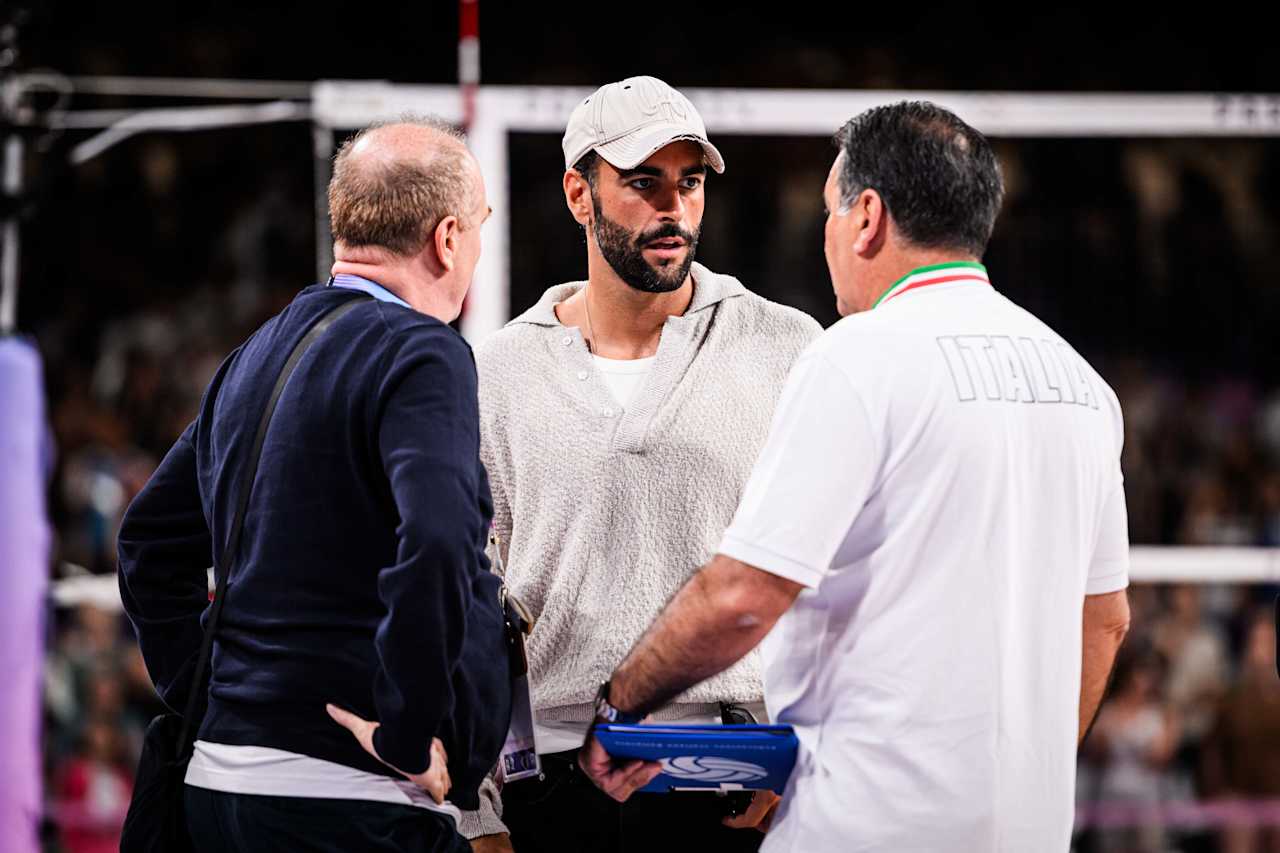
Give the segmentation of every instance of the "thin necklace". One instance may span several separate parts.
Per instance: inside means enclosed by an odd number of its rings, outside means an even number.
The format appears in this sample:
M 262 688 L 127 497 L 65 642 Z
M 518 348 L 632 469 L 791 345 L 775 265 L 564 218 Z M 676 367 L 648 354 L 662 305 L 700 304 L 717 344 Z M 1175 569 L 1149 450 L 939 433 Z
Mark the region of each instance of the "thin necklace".
M 594 354 L 594 333 L 589 308 L 589 300 L 586 288 L 583 292 L 584 300 L 584 308 L 586 312 L 586 316 L 588 328 L 588 336 L 587 346 L 589 353 Z
M 588 329 L 588 339 L 586 343 L 589 353 L 595 355 L 595 350 L 593 345 L 595 341 L 594 332 L 589 308 L 588 287 L 583 289 L 584 306 Z

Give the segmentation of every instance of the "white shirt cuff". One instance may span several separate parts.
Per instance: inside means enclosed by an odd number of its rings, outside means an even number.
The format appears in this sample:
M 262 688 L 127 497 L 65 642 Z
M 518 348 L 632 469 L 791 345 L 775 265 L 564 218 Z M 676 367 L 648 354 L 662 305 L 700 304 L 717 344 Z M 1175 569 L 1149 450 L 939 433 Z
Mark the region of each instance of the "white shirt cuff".
M 1127 565 L 1121 563 L 1117 571 L 1098 577 L 1091 576 L 1086 583 L 1086 595 L 1096 595 L 1107 594 L 1128 588 L 1129 582 Z
M 808 588 L 816 588 L 825 576 L 825 572 L 806 565 L 796 560 L 737 538 L 730 533 L 726 534 L 718 549 L 719 553 L 780 577 L 785 578 Z

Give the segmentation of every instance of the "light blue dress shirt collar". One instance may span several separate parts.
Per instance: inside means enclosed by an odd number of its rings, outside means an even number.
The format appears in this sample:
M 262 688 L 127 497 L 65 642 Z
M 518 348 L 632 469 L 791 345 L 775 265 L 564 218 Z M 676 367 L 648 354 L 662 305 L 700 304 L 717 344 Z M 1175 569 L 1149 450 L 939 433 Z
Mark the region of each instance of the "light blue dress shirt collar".
M 380 301 L 388 302 L 400 305 L 411 310 L 411 306 L 401 298 L 376 282 L 351 274 L 339 274 L 332 277 L 329 283 L 330 286 L 343 287 L 363 291 Z

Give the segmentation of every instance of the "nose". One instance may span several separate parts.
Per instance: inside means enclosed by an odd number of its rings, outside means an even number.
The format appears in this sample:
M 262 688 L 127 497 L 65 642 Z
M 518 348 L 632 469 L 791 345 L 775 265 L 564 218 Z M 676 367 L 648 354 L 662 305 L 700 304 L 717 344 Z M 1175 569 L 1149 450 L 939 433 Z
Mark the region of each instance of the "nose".
M 681 222 L 685 214 L 685 200 L 678 187 L 673 187 L 657 194 L 654 198 L 654 203 L 659 221 L 664 222 Z

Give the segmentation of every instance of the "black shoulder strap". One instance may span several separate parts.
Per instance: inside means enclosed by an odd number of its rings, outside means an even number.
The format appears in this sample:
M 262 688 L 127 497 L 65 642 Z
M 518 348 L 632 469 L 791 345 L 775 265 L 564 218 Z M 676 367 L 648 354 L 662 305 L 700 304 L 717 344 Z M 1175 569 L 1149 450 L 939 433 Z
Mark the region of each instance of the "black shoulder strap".
M 309 347 L 324 334 L 331 325 L 359 304 L 373 297 L 362 294 L 327 312 L 311 328 L 295 347 L 283 367 L 263 412 L 239 492 L 225 552 L 225 564 L 217 582 L 209 617 L 205 627 L 200 654 L 192 679 L 190 691 L 183 718 L 182 731 L 179 742 L 179 758 L 185 758 L 194 743 L 195 733 L 192 724 L 201 694 L 208 689 L 204 684 L 204 676 L 211 657 L 212 643 L 226 595 L 227 582 L 236 559 L 244 517 L 258 466 L 267 430 L 278 401 L 292 373 Z

